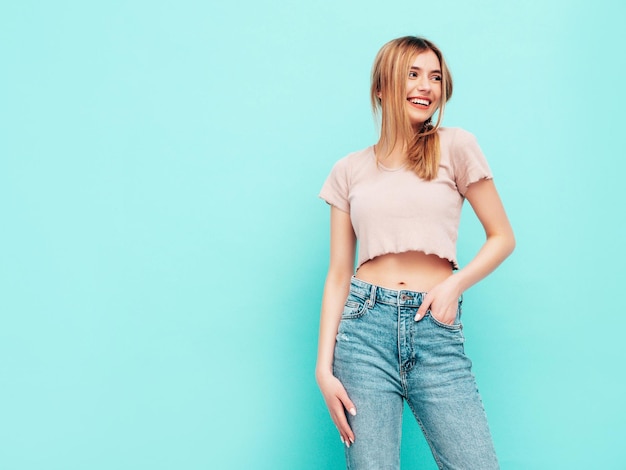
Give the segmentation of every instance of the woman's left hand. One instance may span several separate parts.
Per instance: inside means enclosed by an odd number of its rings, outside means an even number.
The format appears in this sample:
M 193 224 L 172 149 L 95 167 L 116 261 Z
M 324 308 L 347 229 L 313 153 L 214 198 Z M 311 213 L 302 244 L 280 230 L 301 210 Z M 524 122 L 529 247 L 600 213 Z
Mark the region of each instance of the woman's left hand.
M 429 309 L 432 316 L 439 322 L 450 325 L 454 324 L 456 318 L 459 298 L 462 293 L 456 282 L 453 275 L 442 282 L 433 287 L 425 296 L 422 303 L 419 308 L 415 317 L 415 321 L 421 320 L 426 314 Z

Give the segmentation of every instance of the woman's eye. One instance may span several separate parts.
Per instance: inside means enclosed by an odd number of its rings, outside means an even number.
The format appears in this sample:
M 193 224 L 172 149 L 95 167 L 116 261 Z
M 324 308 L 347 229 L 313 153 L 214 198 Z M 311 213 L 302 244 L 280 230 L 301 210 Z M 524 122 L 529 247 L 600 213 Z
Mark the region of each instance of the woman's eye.
M 441 81 L 442 79 L 442 77 L 440 76 L 434 76 L 431 78 L 435 81 Z
M 417 76 L 418 76 L 416 72 L 411 71 L 410 73 L 409 71 L 409 78 L 417 78 Z

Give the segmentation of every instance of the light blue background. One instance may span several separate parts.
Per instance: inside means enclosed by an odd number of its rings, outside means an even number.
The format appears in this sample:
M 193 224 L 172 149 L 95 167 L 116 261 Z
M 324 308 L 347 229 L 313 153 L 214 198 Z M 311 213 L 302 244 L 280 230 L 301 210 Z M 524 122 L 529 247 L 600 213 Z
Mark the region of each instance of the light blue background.
M 624 144 L 624 3 L 619 1 L 444 1 L 434 2 L 312 1 L 289 4 L 277 0 L 236 2 L 166 1 L 42 2 L 2 2 L 0 22 L 0 467 L 5 470 L 58 469 L 342 469 L 342 448 L 313 379 L 320 298 L 328 256 L 328 209 L 316 194 L 335 160 L 376 140 L 368 102 L 369 70 L 377 49 L 389 39 L 406 34 L 427 35 L 443 48 L 455 79 L 455 91 L 444 123 L 473 131 L 489 160 L 518 238 L 518 250 L 494 275 L 465 293 L 466 336 L 503 469 L 626 469 L 626 403 L 623 285 L 625 211 L 623 201 Z M 403 469 L 436 468 L 413 420 L 406 416 Z M 460 260 L 466 263 L 483 241 L 480 227 L 468 209 L 462 218 Z

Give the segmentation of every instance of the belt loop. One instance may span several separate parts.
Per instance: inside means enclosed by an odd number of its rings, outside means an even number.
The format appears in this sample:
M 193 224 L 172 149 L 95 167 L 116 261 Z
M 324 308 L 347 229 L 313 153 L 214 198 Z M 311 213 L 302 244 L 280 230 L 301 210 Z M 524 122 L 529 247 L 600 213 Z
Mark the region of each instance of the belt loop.
M 366 303 L 368 304 L 369 308 L 373 307 L 375 304 L 376 296 L 376 292 L 377 288 L 375 285 L 371 285 L 370 294 L 370 298 L 368 299 Z

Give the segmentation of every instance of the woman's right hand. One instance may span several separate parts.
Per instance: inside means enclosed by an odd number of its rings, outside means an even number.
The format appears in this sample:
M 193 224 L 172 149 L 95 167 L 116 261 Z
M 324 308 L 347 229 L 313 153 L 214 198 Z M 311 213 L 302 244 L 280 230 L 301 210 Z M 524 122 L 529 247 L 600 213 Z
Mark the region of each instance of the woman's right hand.
M 350 399 L 343 385 L 335 376 L 330 373 L 317 374 L 317 381 L 333 421 L 339 432 L 342 441 L 348 448 L 354 442 L 355 438 L 354 434 L 348 423 L 346 415 L 346 411 L 355 417 L 356 413 L 356 409 L 353 403 Z

